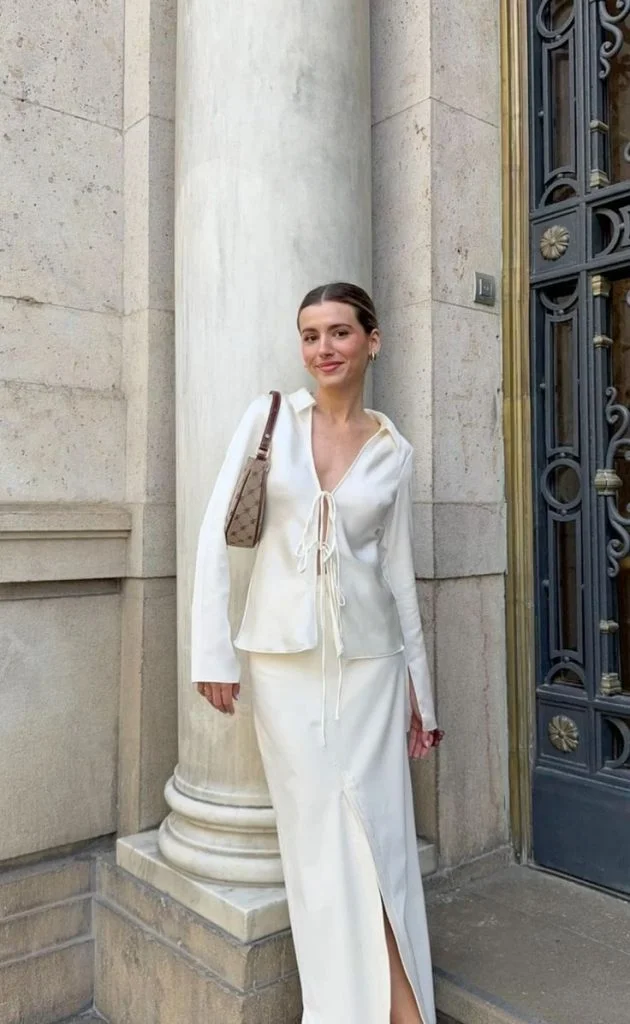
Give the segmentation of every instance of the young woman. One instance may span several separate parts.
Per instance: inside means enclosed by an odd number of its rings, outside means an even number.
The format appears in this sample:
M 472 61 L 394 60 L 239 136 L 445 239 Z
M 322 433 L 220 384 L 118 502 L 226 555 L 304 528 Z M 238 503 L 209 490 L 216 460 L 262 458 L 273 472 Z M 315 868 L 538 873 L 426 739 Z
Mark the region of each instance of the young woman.
M 411 473 L 412 448 L 386 416 L 363 407 L 364 379 L 369 362 L 376 359 L 382 342 L 371 297 L 355 286 L 339 282 L 314 289 L 303 300 L 297 317 L 304 365 L 316 382 L 313 396 L 305 388 L 283 398 L 273 438 L 263 534 L 258 547 L 243 620 L 233 643 L 228 620 L 229 574 L 223 527 L 231 496 L 246 457 L 256 451 L 270 407 L 269 395 L 254 400 L 237 430 L 216 483 L 200 533 L 192 618 L 192 676 L 199 692 L 220 712 L 233 714 L 240 672 L 234 647 L 248 651 L 256 731 L 277 822 L 290 916 L 302 987 L 305 1024 L 435 1024 L 431 963 L 407 758 L 423 757 L 439 742 L 413 568 Z

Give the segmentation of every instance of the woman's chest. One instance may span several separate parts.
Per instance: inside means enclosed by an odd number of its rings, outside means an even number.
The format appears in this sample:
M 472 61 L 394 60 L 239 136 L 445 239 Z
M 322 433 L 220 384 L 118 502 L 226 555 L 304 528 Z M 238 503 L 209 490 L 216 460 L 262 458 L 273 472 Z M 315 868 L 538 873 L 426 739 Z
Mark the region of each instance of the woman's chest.
M 366 448 L 377 440 L 378 430 L 375 424 L 358 429 L 332 430 L 322 425 L 313 424 L 310 441 L 313 465 L 318 482 L 322 490 L 330 492 L 337 490 L 345 479 L 350 476 L 355 466 L 360 460 Z
M 297 424 L 290 429 L 284 429 L 274 440 L 267 489 L 267 498 L 274 521 L 305 521 L 314 503 L 323 490 L 332 496 L 337 520 L 348 533 L 378 533 L 396 497 L 399 477 L 397 456 L 391 439 L 386 433 L 355 440 L 353 445 L 335 446 L 324 441 L 319 447 L 313 446 L 305 424 Z

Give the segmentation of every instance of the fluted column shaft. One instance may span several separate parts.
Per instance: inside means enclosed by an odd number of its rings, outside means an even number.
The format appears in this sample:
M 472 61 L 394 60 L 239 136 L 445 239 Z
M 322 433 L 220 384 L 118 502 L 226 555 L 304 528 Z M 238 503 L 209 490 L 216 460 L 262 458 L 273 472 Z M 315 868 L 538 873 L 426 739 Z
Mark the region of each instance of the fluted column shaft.
M 305 290 L 327 280 L 348 279 L 370 287 L 371 263 L 369 0 L 255 0 L 180 0 L 178 18 L 175 265 L 176 269 L 179 762 L 165 793 L 172 812 L 160 829 L 160 849 L 170 863 L 204 877 L 247 883 L 280 881 L 281 875 L 274 824 L 251 719 L 246 673 L 236 716 L 221 717 L 195 693 L 190 681 L 190 610 L 197 536 L 205 505 L 232 431 L 249 400 L 272 387 L 289 390 L 303 382 L 295 310 Z M 240 552 L 231 555 L 234 621 L 241 611 L 251 555 Z

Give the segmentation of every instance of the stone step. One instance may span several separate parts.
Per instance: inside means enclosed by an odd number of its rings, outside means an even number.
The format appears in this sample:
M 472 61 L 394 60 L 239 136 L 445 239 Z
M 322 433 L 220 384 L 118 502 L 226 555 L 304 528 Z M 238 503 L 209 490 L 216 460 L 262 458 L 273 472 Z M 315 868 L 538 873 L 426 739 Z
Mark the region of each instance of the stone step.
M 555 1024 L 539 1017 L 524 1016 L 491 994 L 476 990 L 468 986 L 462 986 L 460 979 L 448 979 L 438 974 L 436 981 L 437 1024 Z M 439 1006 L 447 1006 L 453 1012 L 447 1014 L 440 1011 Z M 579 1024 L 588 1024 L 586 1019 Z
M 630 1017 L 630 902 L 563 878 L 526 867 L 510 866 L 477 883 L 458 888 L 430 889 L 427 903 L 435 976 L 437 1008 L 443 1015 L 441 1024 L 628 1024 Z
M 630 902 L 530 868 L 510 866 L 474 883 L 458 886 L 436 876 L 427 886 L 427 902 L 435 975 L 438 1024 L 628 1024 L 630 999 Z M 214 963 L 217 955 L 215 931 L 206 931 L 196 917 L 110 865 L 108 887 L 102 896 L 114 921 L 115 898 L 122 900 L 129 911 L 155 922 L 178 924 L 169 934 L 184 935 L 197 958 L 204 950 Z M 93 1010 L 66 1020 L 62 1024 L 103 1024 L 103 1018 Z M 222 957 L 238 951 L 238 945 L 223 938 Z M 158 937 L 152 930 L 151 941 Z

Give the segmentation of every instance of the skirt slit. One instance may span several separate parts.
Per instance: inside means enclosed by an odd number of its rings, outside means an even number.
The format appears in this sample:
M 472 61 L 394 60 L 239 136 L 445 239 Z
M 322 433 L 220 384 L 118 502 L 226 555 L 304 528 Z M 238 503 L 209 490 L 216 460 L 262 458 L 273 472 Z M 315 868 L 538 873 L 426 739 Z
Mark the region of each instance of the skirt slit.
M 407 673 L 403 655 L 343 661 L 343 686 L 338 718 L 332 693 L 323 705 L 329 679 L 333 691 L 338 669 L 336 652 L 328 646 L 323 680 L 321 648 L 294 654 L 250 654 L 250 673 L 256 734 L 277 822 L 291 925 L 302 987 L 304 1013 L 301 1024 L 390 1024 L 391 983 L 383 907 L 424 1024 L 436 1024 L 430 952 L 406 745 Z
M 345 795 L 352 813 L 362 833 L 374 867 L 374 875 L 378 889 L 383 911 L 389 922 L 404 972 L 411 988 L 419 1015 L 421 1024 L 427 1024 L 427 1020 L 423 1006 L 422 994 L 420 990 L 414 963 L 414 970 L 410 971 L 410 963 L 414 962 L 411 954 L 412 948 L 407 931 L 400 920 L 394 906 L 394 902 L 388 895 L 389 886 L 383 880 L 387 872 L 379 872 L 379 867 L 370 838 L 369 834 L 357 805 L 350 794 L 346 791 Z M 386 941 L 384 941 L 387 972 L 391 979 Z M 391 985 L 390 987 L 390 1003 L 391 1001 Z

